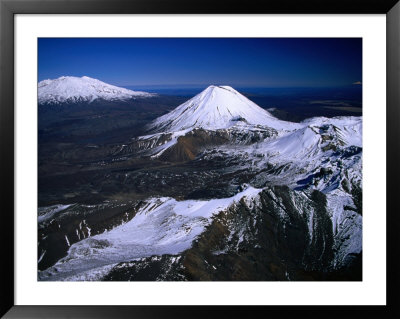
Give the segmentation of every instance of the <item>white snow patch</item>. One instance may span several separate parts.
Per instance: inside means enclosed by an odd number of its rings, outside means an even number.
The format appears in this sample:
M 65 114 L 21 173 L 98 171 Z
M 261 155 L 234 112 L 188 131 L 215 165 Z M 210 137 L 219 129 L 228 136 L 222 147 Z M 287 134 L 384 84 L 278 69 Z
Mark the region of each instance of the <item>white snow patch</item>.
M 65 235 L 65 239 L 67 243 L 68 246 L 70 247 L 71 246 L 69 241 L 67 235 Z
M 73 205 L 71 204 L 67 205 L 56 205 L 44 207 L 40 207 L 38 210 L 38 223 L 41 223 L 47 221 L 52 218 L 58 213 L 68 208 Z
M 46 252 L 46 250 L 44 250 L 40 256 L 38 260 L 38 263 L 40 263 L 40 262 L 43 258 Z

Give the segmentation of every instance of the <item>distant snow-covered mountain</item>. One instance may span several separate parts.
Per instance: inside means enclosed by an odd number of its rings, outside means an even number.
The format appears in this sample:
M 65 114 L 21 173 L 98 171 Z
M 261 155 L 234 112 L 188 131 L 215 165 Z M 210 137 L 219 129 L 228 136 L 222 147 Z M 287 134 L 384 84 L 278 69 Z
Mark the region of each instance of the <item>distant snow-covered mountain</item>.
M 129 99 L 150 97 L 156 95 L 150 93 L 139 91 L 134 91 L 108 84 L 96 79 L 85 76 L 81 77 L 65 76 L 59 77 L 61 78 L 44 80 L 38 83 L 38 104 L 58 104 L 62 103 L 91 102 L 97 99 L 101 99 L 109 101 L 127 100 Z

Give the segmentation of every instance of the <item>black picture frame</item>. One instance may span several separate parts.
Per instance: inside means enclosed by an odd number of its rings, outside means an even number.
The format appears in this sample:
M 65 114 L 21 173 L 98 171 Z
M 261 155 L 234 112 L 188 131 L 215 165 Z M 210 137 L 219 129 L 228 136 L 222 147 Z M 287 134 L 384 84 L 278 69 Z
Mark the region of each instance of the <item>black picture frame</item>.
M 287 316 L 300 318 L 316 316 L 352 318 L 364 315 L 383 318 L 400 317 L 398 302 L 400 298 L 398 293 L 399 275 L 396 265 L 399 255 L 398 243 L 399 239 L 397 228 L 399 224 L 396 181 L 399 177 L 399 169 L 400 103 L 400 3 L 396 0 L 317 0 L 229 1 L 140 0 L 0 0 L 0 149 L 1 213 L 1 285 L 0 314 L 6 318 L 156 318 L 173 317 L 202 318 L 212 316 L 223 318 L 233 316 Z M 237 307 L 215 306 L 16 306 L 14 300 L 14 182 L 14 14 L 36 14 L 34 13 L 65 14 L 147 14 L 217 14 L 221 13 L 272 14 L 297 14 L 301 13 L 324 14 L 386 14 L 387 28 L 387 116 L 386 163 L 387 189 L 387 306 L 243 306 Z

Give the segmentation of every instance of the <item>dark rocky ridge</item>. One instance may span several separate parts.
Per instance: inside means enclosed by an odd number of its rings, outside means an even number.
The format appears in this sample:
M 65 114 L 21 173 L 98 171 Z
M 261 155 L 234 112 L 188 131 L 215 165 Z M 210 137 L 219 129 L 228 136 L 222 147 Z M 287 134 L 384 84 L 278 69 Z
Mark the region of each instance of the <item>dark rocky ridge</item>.
M 140 206 L 142 202 L 115 202 L 107 202 L 97 205 L 73 205 L 58 213 L 57 217 L 39 224 L 38 231 L 38 256 L 44 255 L 38 263 L 38 270 L 44 270 L 53 265 L 60 259 L 66 256 L 69 248 L 72 244 L 90 236 L 102 233 L 132 219 Z

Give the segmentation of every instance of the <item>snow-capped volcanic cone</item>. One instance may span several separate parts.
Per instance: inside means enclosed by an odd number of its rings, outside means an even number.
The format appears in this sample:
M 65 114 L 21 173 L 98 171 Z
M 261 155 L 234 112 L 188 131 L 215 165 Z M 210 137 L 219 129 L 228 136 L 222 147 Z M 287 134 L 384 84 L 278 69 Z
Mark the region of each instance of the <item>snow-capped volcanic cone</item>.
M 56 104 L 68 102 L 70 103 L 81 102 L 91 102 L 97 99 L 101 99 L 111 101 L 126 100 L 141 97 L 149 97 L 155 95 L 145 92 L 135 91 L 111 85 L 98 80 L 85 76 L 81 77 L 63 76 L 59 78 L 51 80 L 44 80 L 38 83 L 38 100 L 39 104 Z
M 174 132 L 196 128 L 201 128 L 209 130 L 222 129 L 231 127 L 238 123 L 244 123 L 252 125 L 261 125 L 271 127 L 279 130 L 297 128 L 296 124 L 279 120 L 231 87 L 227 86 L 216 86 L 212 85 L 191 99 L 176 108 L 167 114 L 158 118 L 150 124 L 149 128 L 154 131 L 161 132 Z

